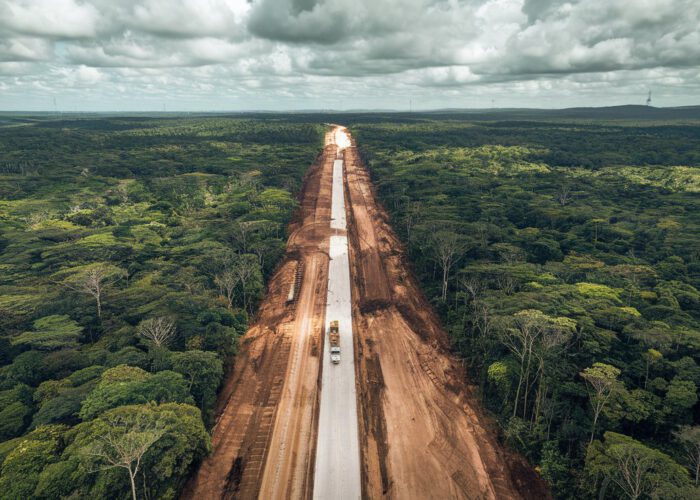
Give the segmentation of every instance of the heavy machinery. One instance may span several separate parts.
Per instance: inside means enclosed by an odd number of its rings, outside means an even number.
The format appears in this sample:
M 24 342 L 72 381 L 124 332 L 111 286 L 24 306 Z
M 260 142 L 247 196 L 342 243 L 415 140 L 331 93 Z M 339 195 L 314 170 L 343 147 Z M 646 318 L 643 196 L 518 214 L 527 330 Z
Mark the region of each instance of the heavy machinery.
M 340 345 L 339 324 L 339 320 L 334 320 L 330 322 L 329 335 L 329 346 L 331 361 L 334 364 L 338 364 L 340 361 L 340 356 L 341 350 Z

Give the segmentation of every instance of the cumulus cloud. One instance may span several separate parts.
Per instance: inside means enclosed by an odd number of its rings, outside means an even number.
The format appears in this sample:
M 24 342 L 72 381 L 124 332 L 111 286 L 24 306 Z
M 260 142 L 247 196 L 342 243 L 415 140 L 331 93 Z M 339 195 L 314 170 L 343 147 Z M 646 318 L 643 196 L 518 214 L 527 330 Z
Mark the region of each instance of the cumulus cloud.
M 691 102 L 697 90 L 700 55 L 700 1 L 683 0 L 119 0 L 0 0 L 0 107 L 20 106 L 21 102 L 41 102 L 49 95 L 94 95 L 101 103 L 136 95 L 180 99 L 187 103 L 228 102 L 231 107 L 362 107 L 393 107 L 414 96 L 425 106 L 474 106 L 495 98 L 508 105 L 517 105 L 519 95 L 523 105 L 562 105 L 576 99 L 594 99 L 599 103 L 653 87 L 677 104 Z
M 94 36 L 100 15 L 96 6 L 89 3 L 80 3 L 75 0 L 18 0 L 0 2 L 0 27 L 15 33 L 50 37 L 77 38 Z

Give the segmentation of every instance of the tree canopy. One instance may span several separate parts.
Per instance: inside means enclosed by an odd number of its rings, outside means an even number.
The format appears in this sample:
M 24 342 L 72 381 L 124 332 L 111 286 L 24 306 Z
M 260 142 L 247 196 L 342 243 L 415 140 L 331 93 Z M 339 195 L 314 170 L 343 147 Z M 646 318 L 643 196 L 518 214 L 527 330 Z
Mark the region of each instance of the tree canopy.
M 496 415 L 506 441 L 536 464 L 557 498 L 597 498 L 607 486 L 608 497 L 636 497 L 692 498 L 682 466 L 697 476 L 691 436 L 700 416 L 697 395 L 700 378 L 700 309 L 697 295 L 700 288 L 700 153 L 700 126 L 696 123 L 629 123 L 471 120 L 468 114 L 412 117 L 351 117 L 351 128 L 395 230 L 404 243 L 423 289 L 447 328 L 454 352 L 469 369 L 470 382 L 479 384 L 485 405 Z M 634 486 L 619 484 L 622 472 L 613 463 L 638 459 L 653 465 L 639 469 L 640 479 Z M 657 478 L 668 473 L 661 487 Z M 583 469 L 596 472 L 583 478 Z
M 0 462 L 0 498 L 129 498 L 136 492 L 137 498 L 175 498 L 194 465 L 209 451 L 207 432 L 224 368 L 233 364 L 239 337 L 245 332 L 269 278 L 284 252 L 287 226 L 293 216 L 304 173 L 322 146 L 323 126 L 299 121 L 224 117 L 138 118 L 99 117 L 95 119 L 44 117 L 20 127 L 0 125 Z M 222 286 L 220 276 L 232 275 L 232 283 Z M 117 459 L 137 451 L 132 461 Z

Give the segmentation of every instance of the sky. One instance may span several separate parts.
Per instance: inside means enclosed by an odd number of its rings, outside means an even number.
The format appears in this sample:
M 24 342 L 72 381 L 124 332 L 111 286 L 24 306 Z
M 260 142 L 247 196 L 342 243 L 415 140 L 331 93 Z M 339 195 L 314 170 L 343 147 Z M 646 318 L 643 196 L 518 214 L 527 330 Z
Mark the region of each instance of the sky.
M 644 104 L 651 89 L 653 106 L 700 105 L 700 0 L 0 0 L 0 111 L 200 111 L 398 109 L 540 107 L 545 108 Z

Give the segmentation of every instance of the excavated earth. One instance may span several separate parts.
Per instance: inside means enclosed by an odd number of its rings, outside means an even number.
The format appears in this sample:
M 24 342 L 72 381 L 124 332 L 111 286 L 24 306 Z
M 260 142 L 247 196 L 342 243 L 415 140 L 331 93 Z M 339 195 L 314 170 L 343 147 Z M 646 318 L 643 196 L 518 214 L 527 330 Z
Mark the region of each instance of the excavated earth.
M 468 387 L 462 366 L 448 351 L 446 335 L 411 274 L 403 249 L 373 191 L 371 182 L 353 143 L 339 154 L 345 161 L 345 182 L 353 303 L 353 316 L 363 498 L 385 498 L 546 499 L 550 496 L 542 481 L 521 457 L 506 452 L 495 439 L 494 427 L 481 412 Z M 220 393 L 217 408 L 217 421 L 212 434 L 213 450 L 184 490 L 181 498 L 203 500 L 225 498 L 312 498 L 321 360 L 328 271 L 328 248 L 333 161 L 339 153 L 332 131 L 327 134 L 324 150 L 307 174 L 301 195 L 299 213 L 291 227 L 286 256 L 270 282 L 256 322 L 241 340 L 240 351 Z M 295 283 L 295 276 L 303 276 L 294 301 L 288 303 L 288 292 Z

